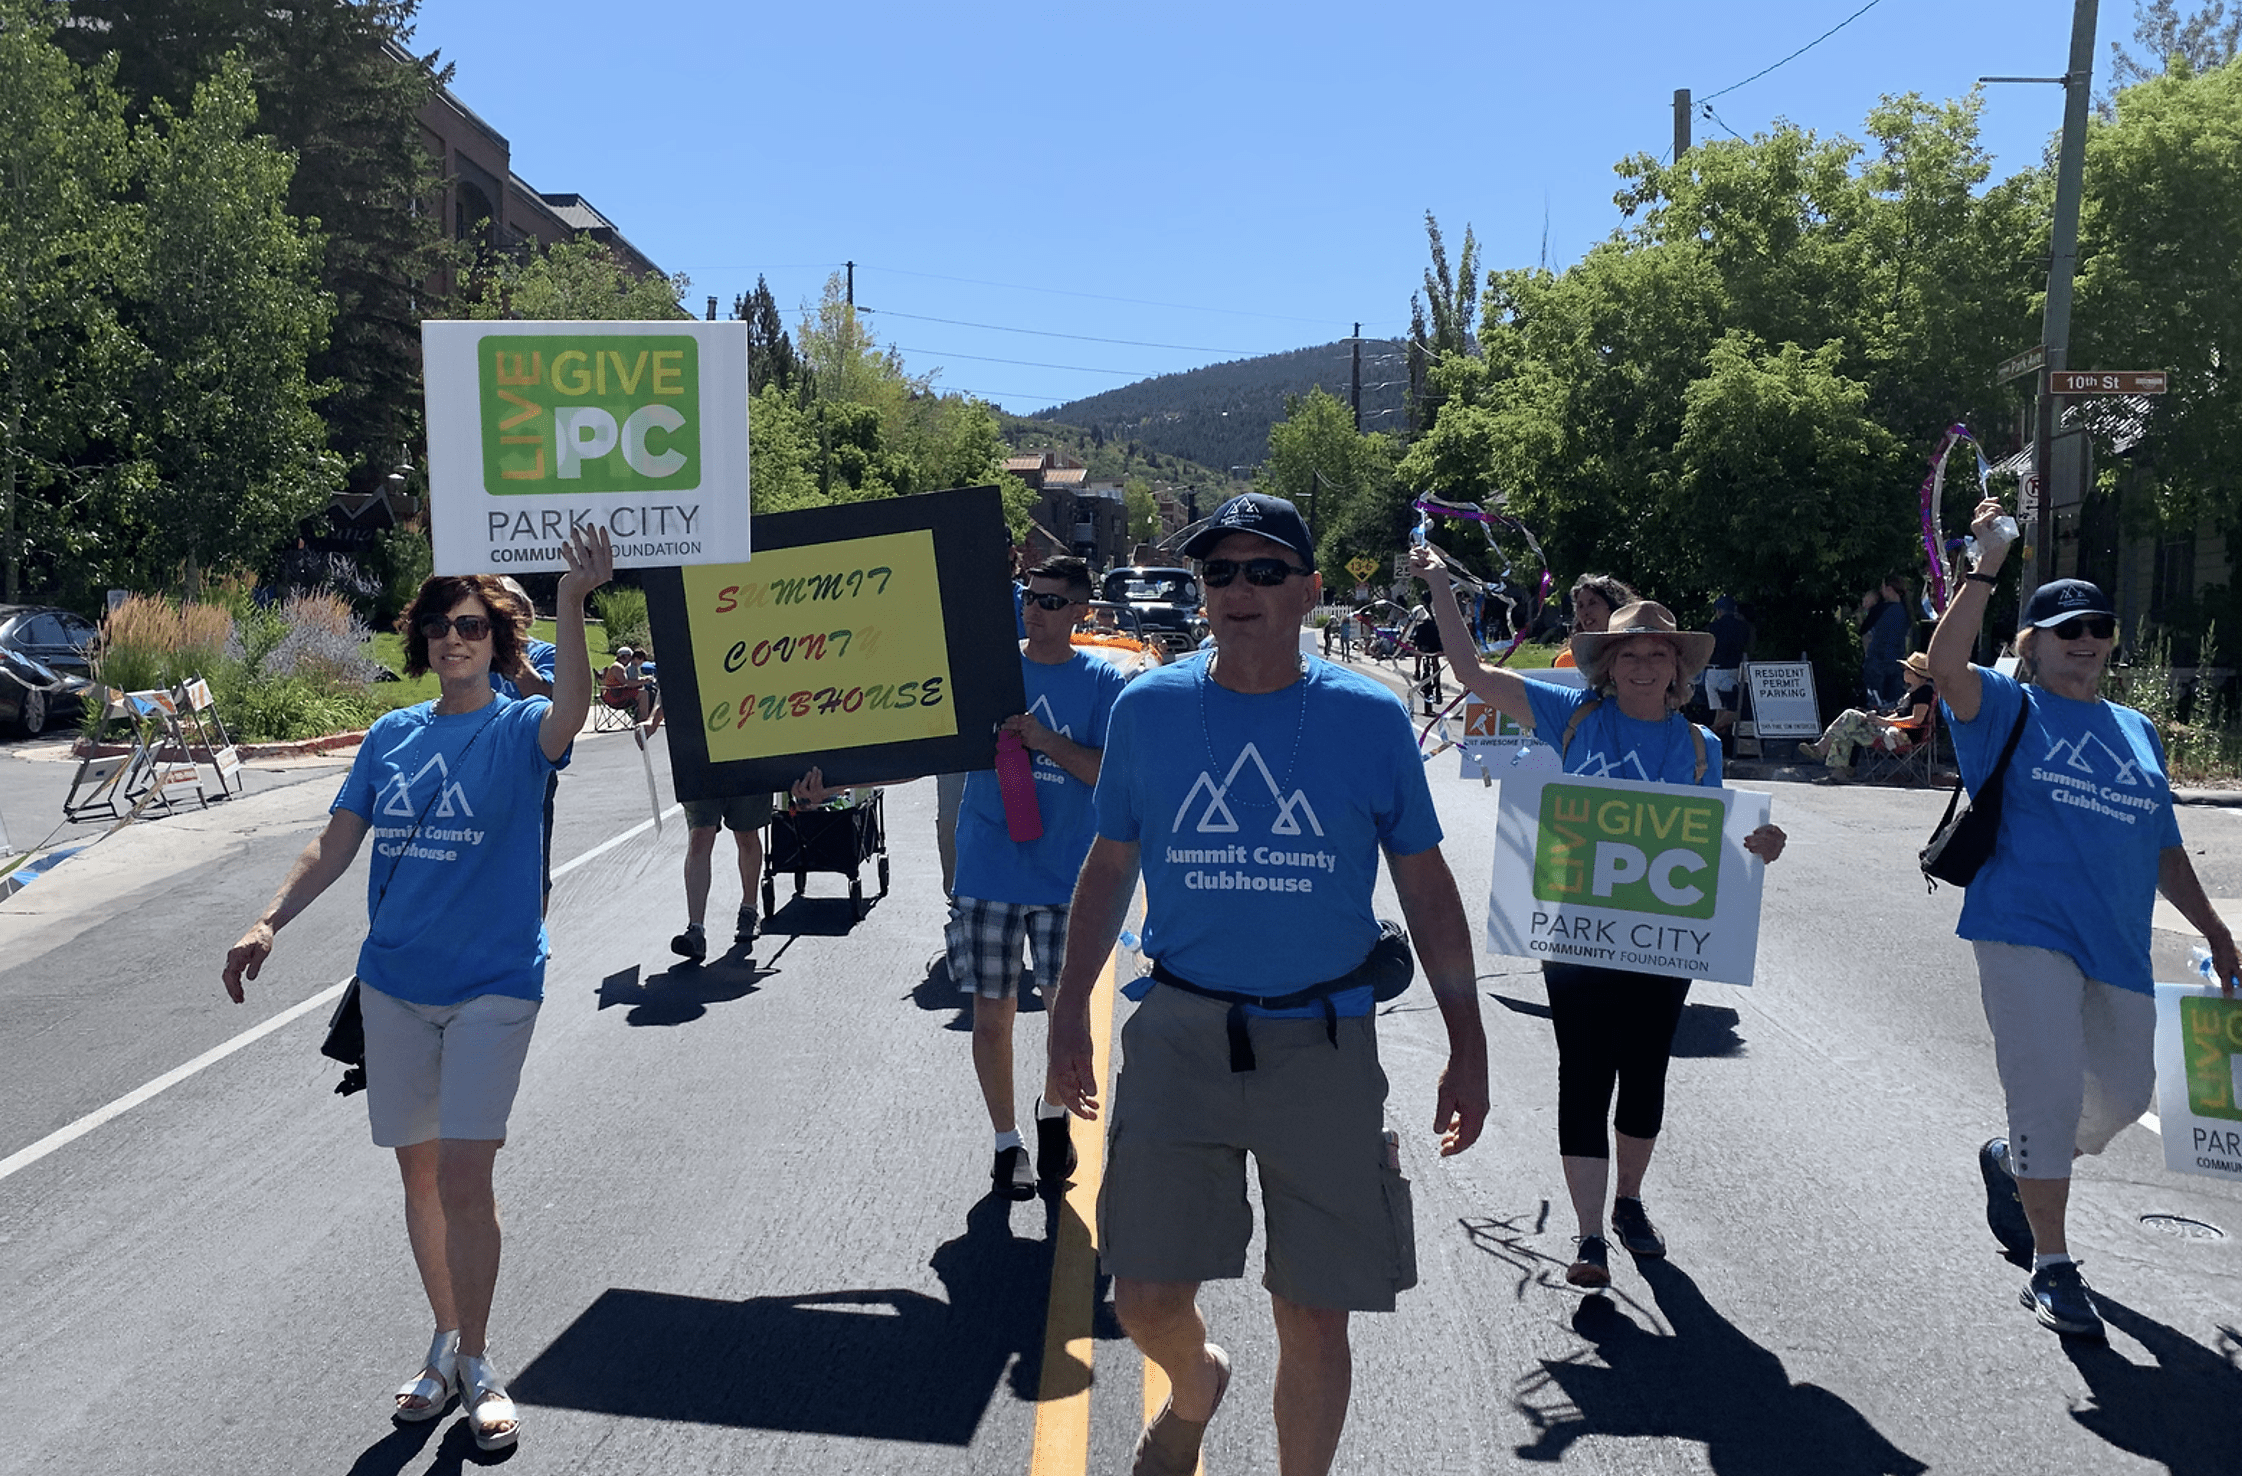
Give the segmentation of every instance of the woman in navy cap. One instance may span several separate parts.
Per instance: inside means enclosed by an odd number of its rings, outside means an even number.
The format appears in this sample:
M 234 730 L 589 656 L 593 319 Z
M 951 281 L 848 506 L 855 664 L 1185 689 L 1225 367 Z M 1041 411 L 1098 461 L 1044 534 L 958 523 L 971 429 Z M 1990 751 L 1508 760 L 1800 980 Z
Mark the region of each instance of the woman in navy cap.
M 2072 1158 L 2099 1152 L 2153 1101 L 2155 1005 L 2150 960 L 2151 913 L 2160 890 L 2208 941 L 2218 975 L 2231 991 L 2238 964 L 2234 941 L 2205 896 L 2182 845 L 2159 736 L 2144 714 L 2100 698 L 2100 681 L 2116 643 L 2116 618 L 2104 591 L 2085 580 L 2063 579 L 2040 586 L 2027 603 L 2017 644 L 2020 682 L 1968 660 L 2007 548 L 1999 502 L 1987 498 L 1978 507 L 1972 528 L 1983 556 L 1961 585 L 1928 647 L 1930 671 L 1949 714 L 1964 781 L 1977 794 L 2015 741 L 2002 783 L 1996 848 L 1968 887 L 1956 932 L 1974 947 L 2010 1130 L 1979 1149 L 1989 1226 L 2013 1259 L 2031 1261 L 2032 1274 L 2019 1300 L 2059 1333 L 2100 1335 L 2102 1322 L 2064 1238 Z

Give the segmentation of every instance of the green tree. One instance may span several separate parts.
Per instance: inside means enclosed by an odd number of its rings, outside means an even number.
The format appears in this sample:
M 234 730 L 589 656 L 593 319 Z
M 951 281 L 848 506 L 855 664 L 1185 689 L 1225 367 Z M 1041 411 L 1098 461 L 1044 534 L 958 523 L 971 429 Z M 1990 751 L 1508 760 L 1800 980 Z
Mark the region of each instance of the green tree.
M 137 255 L 137 219 L 119 197 L 130 165 L 122 106 L 104 67 L 81 73 L 52 40 L 58 10 L 27 0 L 0 0 L 0 600 L 17 601 L 24 595 L 26 555 L 38 550 L 47 579 L 101 551 L 106 521 L 89 510 L 112 468 L 101 446 L 124 438 L 126 378 L 140 353 L 114 312 L 117 284 Z
M 1158 506 L 1149 484 L 1140 478 L 1130 478 L 1125 481 L 1123 489 L 1129 533 L 1133 542 L 1154 542 L 1161 536 L 1162 529 Z
M 749 325 L 749 384 L 757 392 L 768 384 L 789 392 L 809 390 L 805 369 L 784 326 L 781 314 L 763 276 L 759 274 L 754 291 L 736 298 L 732 317 Z
M 1349 405 L 1318 388 L 1305 396 L 1287 397 L 1285 419 L 1271 427 L 1267 455 L 1260 472 L 1260 488 L 1292 501 L 1308 515 L 1316 541 L 1316 563 L 1329 589 L 1352 589 L 1354 580 L 1343 568 L 1349 559 L 1366 554 L 1383 559 L 1403 545 L 1407 524 L 1407 495 L 1395 484 L 1393 440 L 1382 434 L 1356 434 Z
M 497 256 L 481 272 L 466 315 L 475 319 L 576 320 L 658 320 L 691 318 L 680 302 L 691 283 L 686 275 L 635 274 L 623 266 L 606 246 L 583 236 L 573 241 L 546 246 L 528 242 L 517 252 Z
M 150 561 L 183 561 L 186 593 L 199 594 L 201 570 L 235 563 L 256 564 L 341 484 L 341 460 L 329 451 L 305 365 L 324 343 L 333 302 L 318 287 L 321 246 L 317 233 L 286 212 L 291 157 L 252 132 L 257 103 L 246 67 L 228 58 L 181 114 L 159 99 L 133 137 L 132 152 L 143 215 L 143 261 L 130 294 L 128 322 L 150 356 L 139 381 L 138 433 L 141 452 L 152 474 L 136 509 L 152 531 Z
M 2119 42 L 2111 41 L 2109 79 L 2113 91 L 2163 74 L 2175 59 L 2184 63 L 2188 72 L 2207 72 L 2233 59 L 2242 43 L 2242 6 L 2231 16 L 2226 0 L 2209 0 L 2183 16 L 2176 0 L 2136 0 L 2133 41 L 2138 53 Z

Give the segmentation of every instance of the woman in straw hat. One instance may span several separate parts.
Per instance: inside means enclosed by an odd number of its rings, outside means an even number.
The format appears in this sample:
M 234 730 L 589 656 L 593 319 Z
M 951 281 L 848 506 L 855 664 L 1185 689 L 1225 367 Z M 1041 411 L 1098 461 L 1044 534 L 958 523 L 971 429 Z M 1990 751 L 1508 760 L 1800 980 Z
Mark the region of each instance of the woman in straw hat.
M 1467 688 L 1560 753 L 1565 771 L 1599 777 L 1720 787 L 1722 772 L 1719 740 L 1679 714 L 1714 647 L 1710 633 L 1682 631 L 1664 606 L 1640 598 L 1614 611 L 1605 632 L 1575 634 L 1571 651 L 1589 683 L 1586 691 L 1526 680 L 1515 672 L 1483 664 L 1466 633 L 1442 556 L 1428 545 L 1412 551 L 1411 571 L 1426 580 L 1455 673 Z M 1607 1120 L 1617 1139 L 1617 1194 L 1609 1213 L 1617 1239 L 1637 1257 L 1663 1256 L 1666 1245 L 1641 1204 L 1642 1184 L 1662 1122 L 1667 1063 L 1689 985 L 1689 978 L 1545 961 L 1543 968 L 1559 1052 L 1559 1139 L 1566 1183 L 1579 1221 L 1578 1248 L 1566 1280 L 1589 1290 L 1610 1283 L 1604 1221 L 1611 1157 Z M 1747 837 L 1746 848 L 1765 862 L 1778 858 L 1786 841 L 1783 830 L 1766 824 Z
M 1848 708 L 1833 721 L 1817 743 L 1797 745 L 1800 754 L 1826 764 L 1830 779 L 1850 779 L 1857 750 L 1875 748 L 1895 753 L 1910 747 L 1928 731 L 1931 711 L 1938 698 L 1925 653 L 1914 653 L 1900 663 L 1908 688 L 1895 706 L 1881 712 Z

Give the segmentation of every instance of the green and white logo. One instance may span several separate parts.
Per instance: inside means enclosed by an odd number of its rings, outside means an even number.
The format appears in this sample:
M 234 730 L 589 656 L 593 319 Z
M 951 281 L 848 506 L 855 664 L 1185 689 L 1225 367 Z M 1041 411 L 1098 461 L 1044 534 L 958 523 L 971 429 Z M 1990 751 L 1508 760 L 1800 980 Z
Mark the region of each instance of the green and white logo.
M 1532 894 L 1537 900 L 1698 919 L 1715 914 L 1724 810 L 1718 801 L 1632 793 L 1551 782 L 1543 787 L 1534 859 Z
M 494 495 L 695 490 L 702 481 L 699 345 L 686 334 L 596 335 L 485 335 L 478 357 L 480 428 L 484 489 Z
M 2181 999 L 2181 1034 L 2184 1053 L 2189 1107 L 2196 1115 L 2242 1121 L 2242 1000 L 2206 997 Z

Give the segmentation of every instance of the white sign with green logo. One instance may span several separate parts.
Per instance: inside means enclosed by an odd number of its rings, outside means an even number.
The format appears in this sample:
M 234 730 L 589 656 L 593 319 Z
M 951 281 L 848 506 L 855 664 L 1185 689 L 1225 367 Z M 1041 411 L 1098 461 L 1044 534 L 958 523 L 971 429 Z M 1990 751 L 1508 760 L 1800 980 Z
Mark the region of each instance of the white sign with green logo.
M 1531 731 L 1467 691 L 1461 712 L 1463 729 L 1457 743 L 1462 752 L 1461 777 L 1468 779 L 1487 775 L 1500 780 L 1516 768 L 1539 764 L 1558 768 L 1556 750 L 1536 740 Z M 1575 690 L 1586 688 L 1585 674 L 1575 668 L 1521 669 L 1517 674 L 1527 680 Z
M 619 568 L 741 563 L 751 558 L 748 481 L 747 324 L 682 320 L 654 322 L 429 321 L 423 327 L 435 568 L 444 573 L 560 572 L 566 568 L 560 548 L 572 530 L 589 524 L 608 528 Z
M 1743 839 L 1769 818 L 1769 795 L 1721 788 L 1610 780 L 1536 769 L 1516 769 L 1503 773 L 1488 926 L 1488 949 L 1496 954 L 1749 985 L 1755 968 L 1764 863 L 1743 850 Z
M 2215 985 L 2156 983 L 2156 1054 L 2160 1128 L 2168 1168 L 2179 1172 L 2242 1181 L 2242 998 L 2226 998 Z

